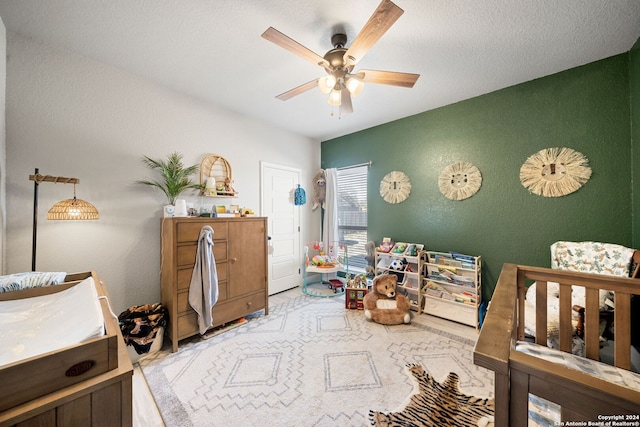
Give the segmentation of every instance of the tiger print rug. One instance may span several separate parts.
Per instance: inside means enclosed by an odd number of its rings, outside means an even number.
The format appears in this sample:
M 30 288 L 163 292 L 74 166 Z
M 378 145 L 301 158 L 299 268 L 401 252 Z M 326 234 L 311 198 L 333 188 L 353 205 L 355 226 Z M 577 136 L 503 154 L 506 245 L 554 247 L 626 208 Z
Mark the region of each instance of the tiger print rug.
M 409 375 L 413 377 L 415 384 L 414 392 L 404 404 L 395 412 L 385 412 L 370 410 L 369 417 L 372 426 L 383 427 L 435 427 L 450 426 L 463 427 L 492 426 L 494 413 L 494 399 L 484 399 L 466 395 L 460 392 L 458 387 L 459 379 L 457 373 L 451 372 L 442 383 L 438 383 L 433 377 L 426 373 L 422 366 L 414 364 L 407 364 L 406 369 Z

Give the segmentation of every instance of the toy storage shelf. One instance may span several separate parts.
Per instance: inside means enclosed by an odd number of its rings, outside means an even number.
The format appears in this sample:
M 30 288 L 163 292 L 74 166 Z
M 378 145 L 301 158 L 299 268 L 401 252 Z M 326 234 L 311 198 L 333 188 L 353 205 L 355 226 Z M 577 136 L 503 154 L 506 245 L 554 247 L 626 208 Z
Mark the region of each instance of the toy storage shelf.
M 422 264 L 422 289 L 424 301 L 424 313 L 440 317 L 478 328 L 479 324 L 479 306 L 481 302 L 481 257 L 461 254 L 456 252 L 438 252 L 425 250 L 421 252 Z
M 422 261 L 420 255 L 422 249 L 425 245 L 410 243 L 400 245 L 405 245 L 405 250 L 401 251 L 397 250 L 399 244 L 397 242 L 390 252 L 383 252 L 376 249 L 375 264 L 376 275 L 389 273 L 399 275 L 402 279 L 399 278 L 397 289 L 408 297 L 411 304 L 411 309 L 419 314 L 422 313 L 423 302 L 422 293 L 420 289 L 422 281 Z M 402 260 L 406 261 L 406 265 L 404 269 L 397 269 L 393 268 L 394 261 Z

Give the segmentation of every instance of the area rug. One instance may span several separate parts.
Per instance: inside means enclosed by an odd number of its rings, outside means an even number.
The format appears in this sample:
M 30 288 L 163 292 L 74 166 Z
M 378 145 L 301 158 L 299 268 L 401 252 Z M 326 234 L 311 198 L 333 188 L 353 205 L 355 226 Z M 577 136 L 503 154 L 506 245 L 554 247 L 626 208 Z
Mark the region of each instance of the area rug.
M 345 309 L 344 298 L 315 298 L 301 294 L 270 307 L 268 316 L 260 315 L 240 326 L 206 340 L 182 341 L 178 352 L 172 353 L 168 347 L 141 360 L 140 365 L 167 426 L 330 426 L 368 426 L 369 409 L 391 410 L 398 407 L 414 388 L 413 381 L 403 372 L 407 363 L 420 364 L 434 378 L 442 379 L 450 372 L 457 372 L 461 388 L 476 396 L 492 397 L 493 389 L 493 373 L 472 363 L 473 341 L 430 326 L 427 315 L 414 316 L 410 324 L 386 326 L 367 321 L 362 311 Z
M 438 427 L 446 426 L 465 427 L 485 427 L 493 424 L 495 404 L 493 399 L 480 398 L 463 394 L 459 388 L 459 377 L 455 372 L 451 372 L 441 384 L 431 377 L 422 366 L 414 364 L 407 364 L 407 371 L 415 382 L 415 388 L 407 402 L 394 412 L 370 411 L 369 417 L 372 425 L 378 427 L 403 426 Z

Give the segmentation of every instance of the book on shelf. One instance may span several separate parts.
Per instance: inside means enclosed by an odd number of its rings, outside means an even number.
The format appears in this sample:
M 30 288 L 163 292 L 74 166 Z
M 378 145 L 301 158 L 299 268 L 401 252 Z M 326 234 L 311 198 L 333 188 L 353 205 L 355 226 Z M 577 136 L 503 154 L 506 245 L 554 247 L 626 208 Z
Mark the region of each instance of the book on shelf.
M 441 298 L 443 294 L 443 292 L 439 290 L 433 289 L 426 289 L 426 290 L 425 294 L 429 296 L 437 298 Z
M 469 286 L 473 287 L 475 282 L 473 277 L 466 276 L 460 275 L 452 275 L 451 278 L 452 283 L 459 285 L 465 286 Z
M 439 274 L 448 278 L 451 280 L 453 276 L 457 275 L 457 270 L 455 267 L 443 266 L 439 266 L 438 268 L 438 272 Z
M 215 217 L 220 218 L 232 218 L 240 215 L 238 214 L 233 213 L 229 213 L 223 212 L 225 213 L 214 213 Z
M 429 279 L 439 281 L 446 282 L 450 283 L 452 281 L 447 277 L 442 275 L 435 273 L 437 274 L 428 274 L 428 276 L 427 276 Z
M 443 264 L 448 260 L 453 260 L 453 259 L 450 254 L 442 253 L 434 253 L 433 256 L 433 263 L 438 264 Z
M 452 258 L 457 261 L 461 263 L 461 267 L 464 268 L 471 269 L 475 269 L 476 267 L 475 263 L 476 263 L 475 257 L 458 253 L 456 252 L 451 252 Z
M 463 267 L 463 263 L 460 261 L 452 259 L 444 258 L 440 258 L 438 264 L 441 265 L 459 268 L 459 267 Z
M 455 296 L 452 294 L 444 292 L 441 298 L 445 300 L 454 301 L 456 300 Z

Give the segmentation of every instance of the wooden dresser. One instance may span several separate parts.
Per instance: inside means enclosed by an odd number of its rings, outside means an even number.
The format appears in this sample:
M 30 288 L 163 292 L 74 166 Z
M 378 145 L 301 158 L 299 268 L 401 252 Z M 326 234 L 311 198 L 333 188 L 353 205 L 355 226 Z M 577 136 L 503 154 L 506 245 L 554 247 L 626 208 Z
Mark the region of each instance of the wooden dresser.
M 178 348 L 178 341 L 199 333 L 197 315 L 187 302 L 191 278 L 195 262 L 199 235 L 203 226 L 208 225 L 212 227 L 214 244 L 213 249 L 217 269 L 219 292 L 219 298 L 212 311 L 214 327 L 234 320 L 262 309 L 268 314 L 267 234 L 267 218 L 259 217 L 249 218 L 162 218 L 161 235 L 161 302 L 169 311 L 169 321 L 166 333 L 171 340 L 174 353 Z

